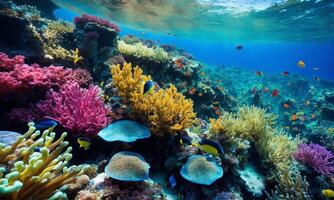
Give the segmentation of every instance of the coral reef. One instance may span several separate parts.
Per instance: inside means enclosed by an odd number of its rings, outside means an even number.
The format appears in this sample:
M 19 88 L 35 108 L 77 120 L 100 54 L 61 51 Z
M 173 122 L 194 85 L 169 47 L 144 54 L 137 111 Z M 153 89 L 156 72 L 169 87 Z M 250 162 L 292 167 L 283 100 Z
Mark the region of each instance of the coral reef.
M 176 88 L 173 86 L 167 89 L 159 89 L 158 91 L 145 95 L 143 92 L 144 83 L 151 78 L 142 74 L 142 70 L 138 67 L 132 68 L 131 64 L 126 64 L 126 62 L 121 70 L 120 65 L 112 66 L 111 70 L 113 78 L 113 83 L 118 90 L 119 95 L 124 99 L 128 99 L 134 115 L 138 118 L 149 124 L 149 126 L 154 134 L 162 136 L 166 133 L 174 133 L 185 129 L 193 124 L 195 118 L 195 114 L 192 108 L 193 104 L 191 100 L 186 99 L 182 94 L 177 92 Z
M 137 58 L 147 59 L 152 61 L 159 62 L 166 62 L 168 59 L 168 53 L 166 53 L 163 49 L 158 47 L 156 48 L 150 48 L 146 46 L 141 43 L 136 43 L 132 45 L 131 44 L 127 44 L 123 41 L 121 40 L 119 41 L 118 42 L 118 51 L 124 55 L 129 56 L 133 56 Z
M 223 171 L 222 167 L 217 164 L 215 160 L 206 156 L 198 155 L 193 155 L 188 158 L 187 162 L 183 166 L 180 171 L 181 176 L 185 178 L 187 180 L 194 183 L 206 185 L 210 185 L 223 176 Z
M 275 189 L 271 194 L 267 194 L 269 200 L 284 200 L 288 199 L 295 200 L 312 200 L 311 195 L 310 197 L 308 193 L 309 191 L 309 186 L 305 178 L 306 177 L 303 177 L 299 174 L 292 174 L 292 175 L 286 172 L 285 173 L 277 175 L 277 182 L 279 183 L 275 188 Z
M 110 110 L 103 102 L 100 89 L 96 86 L 91 86 L 87 89 L 82 88 L 76 83 L 70 83 L 63 86 L 59 92 L 54 91 L 52 90 L 47 93 L 46 99 L 39 102 L 27 109 L 14 109 L 11 113 L 11 117 L 21 120 L 29 121 L 42 119 L 46 117 L 54 119 L 57 121 L 71 133 L 78 135 L 84 135 L 88 137 L 95 137 L 101 129 L 105 127 L 111 120 L 109 116 Z
M 66 167 L 69 161 L 72 157 L 71 151 L 71 147 L 69 147 L 63 152 L 64 148 L 69 144 L 63 139 L 66 137 L 66 133 L 62 134 L 59 139 L 55 140 L 56 134 L 50 130 L 46 130 L 42 133 L 39 131 L 35 131 L 34 123 L 29 123 L 29 129 L 25 134 L 18 138 L 16 142 L 11 145 L 6 147 L 1 144 L 0 157 L 1 174 L 0 183 L 0 195 L 2 198 L 15 200 L 16 199 L 45 199 L 49 197 L 58 189 L 64 185 L 74 182 L 78 176 L 82 175 L 85 171 L 86 166 L 76 166 Z
M 6 99 L 22 97 L 33 94 L 34 91 L 45 92 L 51 88 L 57 89 L 66 83 L 71 82 L 76 82 L 81 85 L 85 85 L 91 83 L 91 78 L 88 72 L 84 70 L 80 69 L 65 69 L 62 67 L 53 66 L 45 67 L 40 67 L 38 64 L 28 65 L 24 63 L 24 57 L 19 55 L 12 58 L 9 58 L 5 53 L 0 53 L 0 83 L 2 86 L 0 90 L 0 99 Z
M 115 179 L 123 181 L 141 181 L 149 178 L 149 170 L 150 166 L 145 160 L 142 156 L 137 153 L 125 151 L 120 152 L 113 155 L 113 156 L 108 164 L 105 168 L 105 172 L 107 176 L 112 178 Z
M 293 155 L 296 160 L 308 166 L 309 166 L 317 172 L 324 175 L 332 175 L 334 172 L 334 154 L 326 149 L 326 148 L 320 145 L 316 144 L 299 144 L 297 150 Z
M 114 122 L 109 125 L 103 129 L 98 133 L 99 137 L 100 137 L 106 141 L 110 142 L 117 141 L 129 142 L 133 142 L 139 139 L 142 139 L 147 138 L 151 136 L 151 134 L 148 128 L 141 124 L 135 121 L 125 120 L 120 120 L 115 122 Z

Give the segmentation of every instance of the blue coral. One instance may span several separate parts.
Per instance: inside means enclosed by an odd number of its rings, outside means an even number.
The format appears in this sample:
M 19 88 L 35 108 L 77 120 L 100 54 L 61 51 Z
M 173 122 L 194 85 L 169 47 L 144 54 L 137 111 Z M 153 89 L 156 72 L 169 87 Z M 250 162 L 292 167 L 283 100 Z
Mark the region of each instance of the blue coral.
M 182 177 L 191 182 L 198 184 L 206 185 L 210 185 L 218 179 L 222 177 L 223 175 L 223 171 L 222 167 L 218 165 L 216 161 L 206 156 L 202 155 L 194 155 L 189 157 L 185 165 L 181 168 L 180 173 Z
M 147 127 L 135 121 L 127 120 L 121 120 L 113 123 L 109 125 L 100 131 L 98 134 L 101 138 L 109 142 L 118 141 L 129 142 L 133 142 L 139 139 L 147 138 L 151 136 L 151 133 Z

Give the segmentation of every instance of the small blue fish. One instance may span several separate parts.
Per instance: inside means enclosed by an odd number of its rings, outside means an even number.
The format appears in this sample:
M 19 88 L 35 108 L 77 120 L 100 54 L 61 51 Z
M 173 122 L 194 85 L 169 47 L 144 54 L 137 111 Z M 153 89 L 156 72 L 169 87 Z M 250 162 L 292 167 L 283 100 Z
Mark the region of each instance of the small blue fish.
M 55 120 L 51 119 L 46 119 L 39 121 L 35 122 L 35 127 L 37 130 L 46 129 L 57 126 L 58 123 Z
M 57 126 L 58 123 L 56 123 L 58 122 L 52 119 L 43 119 L 45 120 L 36 121 L 35 124 L 36 129 L 40 130 L 41 129 L 46 129 Z
M 153 91 L 155 87 L 155 85 L 153 81 L 151 80 L 147 81 L 144 85 L 144 89 L 143 93 L 146 94 Z
M 176 184 L 176 180 L 174 176 L 175 175 L 171 175 L 169 178 L 169 183 L 172 189 L 174 189 L 174 187 L 175 187 L 177 183 Z

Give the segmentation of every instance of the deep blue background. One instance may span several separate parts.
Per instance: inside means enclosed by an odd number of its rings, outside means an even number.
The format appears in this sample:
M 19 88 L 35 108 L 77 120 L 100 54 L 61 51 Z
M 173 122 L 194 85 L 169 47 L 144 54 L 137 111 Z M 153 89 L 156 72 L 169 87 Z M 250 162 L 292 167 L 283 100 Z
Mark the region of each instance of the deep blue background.
M 262 71 L 267 74 L 274 74 L 286 71 L 293 73 L 301 74 L 309 78 L 317 77 L 328 80 L 334 81 L 334 39 L 330 41 L 298 42 L 263 43 L 257 42 L 252 42 L 242 43 L 225 41 L 217 42 L 211 42 L 202 40 L 185 38 L 180 38 L 176 36 L 163 35 L 139 31 L 134 30 L 121 25 L 121 35 L 131 34 L 136 35 L 142 38 L 149 39 L 157 41 L 161 44 L 172 44 L 187 51 L 193 55 L 199 60 L 209 66 L 231 66 L 254 70 L 258 71 Z M 55 11 L 56 16 L 65 20 L 72 21 L 76 14 L 62 9 Z M 306 66 L 302 69 L 296 65 L 299 60 L 305 61 Z M 235 45 L 241 45 L 245 48 L 241 50 L 235 50 Z M 313 70 L 314 66 L 321 69 L 317 71 Z

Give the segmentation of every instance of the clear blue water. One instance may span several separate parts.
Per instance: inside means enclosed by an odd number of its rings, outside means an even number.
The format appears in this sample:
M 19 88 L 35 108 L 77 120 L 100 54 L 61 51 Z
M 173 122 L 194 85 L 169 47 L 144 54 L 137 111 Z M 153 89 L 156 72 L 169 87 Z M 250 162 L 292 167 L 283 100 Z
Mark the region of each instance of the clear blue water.
M 121 36 L 129 34 L 158 42 L 161 44 L 172 44 L 185 50 L 195 56 L 195 58 L 203 62 L 206 66 L 213 67 L 220 67 L 223 65 L 264 72 L 266 74 L 277 74 L 287 71 L 293 74 L 300 74 L 310 79 L 318 77 L 322 80 L 327 80 L 334 81 L 334 39 L 319 40 L 313 41 L 297 41 L 293 42 L 287 41 L 266 42 L 254 41 L 240 41 L 234 40 L 233 42 L 220 40 L 209 40 L 177 36 L 173 36 L 134 29 L 121 24 Z M 80 15 L 66 9 L 59 9 L 55 11 L 55 15 L 60 18 L 72 22 L 74 17 Z M 305 61 L 306 67 L 302 69 L 296 65 L 299 60 Z M 235 50 L 235 45 L 241 45 L 245 48 L 241 50 Z M 316 71 L 312 68 L 320 68 Z

